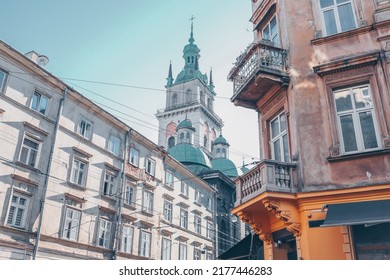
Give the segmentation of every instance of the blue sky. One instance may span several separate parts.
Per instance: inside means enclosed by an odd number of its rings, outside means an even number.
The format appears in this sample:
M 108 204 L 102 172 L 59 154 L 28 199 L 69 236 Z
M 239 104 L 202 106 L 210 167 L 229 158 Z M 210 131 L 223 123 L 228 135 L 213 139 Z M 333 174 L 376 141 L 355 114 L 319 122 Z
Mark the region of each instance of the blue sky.
M 230 141 L 230 158 L 237 164 L 241 164 L 243 155 L 246 162 L 259 157 L 257 118 L 255 111 L 234 106 L 229 99 L 232 95 L 232 83 L 227 81 L 227 76 L 235 59 L 253 40 L 249 19 L 251 15 L 251 0 L 167 0 L 163 1 L 149 0 L 69 0 L 65 1 L 53 0 L 13 0 L 3 2 L 0 11 L 0 39 L 22 53 L 26 53 L 33 50 L 50 58 L 46 69 L 98 104 L 155 142 L 157 142 L 158 121 L 154 116 L 157 110 L 165 106 L 165 85 L 170 60 L 172 63 L 174 78 L 184 66 L 182 55 L 183 46 L 187 44 L 190 32 L 190 16 L 194 16 L 194 34 L 195 42 L 201 50 L 200 71 L 208 73 L 213 68 L 213 78 L 217 95 L 215 102 L 215 111 L 224 121 L 223 135 Z M 92 81 L 129 86 L 117 86 L 84 81 Z M 99 96 L 104 96 L 117 102 L 112 102 Z

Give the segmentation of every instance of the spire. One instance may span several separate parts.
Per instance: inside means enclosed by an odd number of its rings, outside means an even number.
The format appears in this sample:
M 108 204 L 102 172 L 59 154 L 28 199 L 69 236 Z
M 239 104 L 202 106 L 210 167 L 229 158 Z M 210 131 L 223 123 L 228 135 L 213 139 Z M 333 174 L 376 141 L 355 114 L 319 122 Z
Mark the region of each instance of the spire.
M 190 44 L 193 44 L 195 40 L 194 41 L 193 34 L 193 20 L 196 18 L 192 15 L 190 19 L 188 20 L 191 20 L 191 31 L 189 41 Z
M 212 67 L 210 70 L 210 75 L 209 88 L 212 92 L 213 91 L 215 87 L 213 82 L 212 71 Z
M 172 86 L 173 82 L 174 78 L 173 80 L 172 71 L 172 65 L 170 60 L 170 62 L 168 74 L 166 87 L 168 87 Z

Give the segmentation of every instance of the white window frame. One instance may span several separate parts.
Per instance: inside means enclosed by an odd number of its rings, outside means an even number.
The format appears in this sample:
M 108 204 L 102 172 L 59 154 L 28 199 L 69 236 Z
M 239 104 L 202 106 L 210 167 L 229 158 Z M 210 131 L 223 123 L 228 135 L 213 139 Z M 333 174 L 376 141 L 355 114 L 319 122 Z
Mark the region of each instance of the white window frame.
M 357 28 L 357 22 L 355 9 L 354 5 L 353 0 L 345 0 L 345 2 L 341 3 L 334 2 L 337 0 L 333 0 L 333 5 L 323 8 L 321 6 L 321 0 L 318 0 L 319 10 L 320 8 L 322 24 L 325 36 L 328 36 L 351 30 Z M 354 27 L 350 29 L 346 30 L 342 30 L 338 8 L 339 7 L 347 4 L 351 5 L 353 20 Z M 328 34 L 328 32 L 325 20 L 325 13 L 331 11 L 333 11 L 335 22 L 334 22 L 336 26 L 336 32 L 331 34 Z
M 126 186 L 126 190 L 124 198 L 124 203 L 131 206 L 135 207 L 136 205 L 136 195 L 137 191 L 136 186 L 135 186 L 128 182 Z
M 188 210 L 183 208 L 181 208 L 180 211 L 180 227 L 185 228 L 183 229 L 188 229 Z
M 212 221 L 207 220 L 206 223 L 206 237 L 210 239 L 214 238 L 213 237 L 213 225 Z
M 193 260 L 200 260 L 202 259 L 201 250 L 198 248 L 194 248 L 194 255 Z
M 171 256 L 172 240 L 167 238 L 164 238 L 163 236 L 162 240 L 161 259 L 164 260 L 171 260 Z
M 19 158 L 19 161 L 25 164 L 34 168 L 36 168 L 38 165 L 41 148 L 41 142 L 25 134 L 22 141 L 21 146 Z M 34 148 L 25 143 L 26 140 L 32 142 L 37 145 L 37 148 Z M 26 156 L 25 160 L 22 159 L 22 155 L 23 155 L 26 154 Z
M 79 122 L 77 128 L 77 133 L 84 138 L 90 140 L 92 139 L 93 127 L 93 123 L 89 120 L 83 117 L 82 117 Z
M 206 256 L 206 260 L 213 260 L 213 253 L 208 250 L 207 249 Z
M 110 135 L 108 143 L 108 150 L 113 154 L 119 157 L 121 153 L 121 139 L 113 135 Z
M 174 188 L 174 176 L 172 172 L 168 170 L 166 170 L 165 177 L 165 185 L 169 187 L 170 188 Z
M 99 227 L 98 236 L 97 240 L 98 246 L 103 247 L 109 249 L 111 241 L 112 222 L 108 220 L 101 218 L 100 217 L 99 223 Z
M 189 187 L 188 183 L 187 183 L 183 181 L 181 183 L 181 194 L 182 194 L 187 197 L 188 197 L 189 193 Z
M 139 150 L 138 150 L 133 147 L 131 147 L 129 151 L 129 163 L 134 166 L 139 167 L 139 164 L 140 154 Z
M 173 205 L 170 201 L 164 200 L 164 206 L 163 211 L 164 219 L 167 221 L 172 222 L 173 210 Z
M 111 196 L 115 195 L 116 190 L 117 178 L 116 174 L 114 172 L 108 171 L 106 169 L 104 176 L 103 184 L 102 189 L 102 194 L 106 196 Z
M 78 240 L 79 231 L 81 218 L 81 211 L 68 207 L 66 207 L 65 210 L 64 220 L 63 225 L 62 238 L 71 240 L 76 241 Z
M 187 260 L 187 244 L 182 243 L 181 241 L 179 244 L 179 251 L 178 256 L 179 258 L 177 259 L 182 260 Z
M 70 182 L 76 185 L 81 187 L 85 187 L 86 183 L 88 168 L 88 162 L 85 161 L 77 157 L 73 157 L 70 178 Z M 81 183 L 80 180 L 80 176 L 81 178 Z
M 205 207 L 209 210 L 212 210 L 213 208 L 213 204 L 212 203 L 213 201 L 211 197 L 208 197 L 207 200 L 207 207 Z
M 152 236 L 151 232 L 145 230 L 141 230 L 140 235 L 139 254 L 139 256 L 141 256 L 149 258 L 151 253 L 151 242 Z
M 289 152 L 288 135 L 287 130 L 288 132 L 287 116 L 285 112 L 284 111 L 280 113 L 269 122 L 270 136 L 270 143 L 271 149 L 272 159 L 275 160 L 282 162 L 289 162 L 290 160 Z M 279 148 L 280 158 L 278 159 L 276 158 L 275 151 L 275 143 L 278 142 L 279 140 Z M 277 121 L 278 130 L 277 134 L 273 137 L 273 124 L 276 123 Z M 281 121 L 283 115 L 285 119 L 285 128 L 283 129 L 281 125 Z M 285 136 L 287 140 L 287 143 L 284 143 Z M 287 155 L 284 154 L 287 153 Z
M 13 192 L 11 197 L 10 200 L 7 218 L 7 224 L 10 226 L 18 228 L 25 229 L 26 225 L 27 216 L 29 209 L 30 197 L 25 195 L 23 195 L 17 192 Z M 19 202 L 24 201 L 22 204 Z
M 133 246 L 134 232 L 134 227 L 132 226 L 124 226 L 122 227 L 121 246 L 121 252 L 127 253 L 130 254 L 132 253 Z
M 199 190 L 195 190 L 194 199 L 195 203 L 201 204 L 202 198 L 202 194 Z
M 154 193 L 152 191 L 145 189 L 143 191 L 142 208 L 142 210 L 147 213 L 152 214 L 153 212 L 154 197 Z
M 264 27 L 262 30 L 262 39 L 267 40 L 277 45 L 280 45 L 279 32 L 279 24 L 276 16 L 275 14 Z M 274 35 L 272 32 L 271 23 L 274 19 L 275 20 L 276 28 L 276 32 Z M 264 34 L 266 29 L 268 29 L 269 34 L 269 38 L 265 37 Z M 276 41 L 275 39 L 276 37 Z
M 355 86 L 346 87 L 333 91 L 333 95 L 335 110 L 337 121 L 337 126 L 339 137 L 340 142 L 341 154 L 351 154 L 377 150 L 381 148 L 381 145 L 379 133 L 379 127 L 377 123 L 375 111 L 374 109 L 372 92 L 369 84 L 363 84 Z M 373 127 L 375 135 L 377 146 L 372 148 L 365 148 L 364 137 L 361 127 L 359 116 L 362 113 L 369 113 L 372 117 Z M 345 148 L 344 137 L 341 122 L 341 118 L 346 116 L 352 116 L 353 126 L 354 131 L 357 149 L 352 151 L 346 151 Z M 350 100 L 352 105 L 352 109 L 342 111 L 338 112 L 336 102 L 336 94 L 346 92 L 349 91 Z M 355 90 L 362 91 L 362 89 L 367 89 L 367 93 L 369 94 L 369 100 L 364 108 L 357 108 L 356 105 L 355 98 L 352 96 Z
M 6 81 L 8 74 L 7 72 L 1 69 L 0 70 L 0 94 L 3 93 L 6 82 Z
M 194 229 L 195 233 L 200 234 L 201 234 L 202 223 L 202 219 L 200 215 L 196 214 L 194 216 Z
M 145 165 L 145 169 L 146 173 L 148 173 L 150 175 L 154 177 L 155 176 L 156 166 L 156 161 L 150 158 L 147 158 L 146 161 Z
M 45 115 L 48 107 L 49 99 L 48 97 L 36 91 L 34 91 L 31 101 L 31 105 L 30 108 L 35 111 L 43 115 Z

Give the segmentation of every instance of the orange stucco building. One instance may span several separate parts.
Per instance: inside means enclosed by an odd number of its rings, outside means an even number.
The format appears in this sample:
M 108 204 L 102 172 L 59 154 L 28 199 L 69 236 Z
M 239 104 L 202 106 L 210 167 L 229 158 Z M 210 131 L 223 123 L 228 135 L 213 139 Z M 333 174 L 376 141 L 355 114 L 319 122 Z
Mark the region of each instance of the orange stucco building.
M 264 259 L 390 259 L 390 0 L 252 0 L 253 13 L 250 20 L 254 27 L 254 40 L 237 59 L 228 77 L 233 83 L 233 104 L 258 111 L 260 155 L 261 161 L 245 174 L 236 179 L 237 200 L 233 212 L 249 225 L 263 242 Z

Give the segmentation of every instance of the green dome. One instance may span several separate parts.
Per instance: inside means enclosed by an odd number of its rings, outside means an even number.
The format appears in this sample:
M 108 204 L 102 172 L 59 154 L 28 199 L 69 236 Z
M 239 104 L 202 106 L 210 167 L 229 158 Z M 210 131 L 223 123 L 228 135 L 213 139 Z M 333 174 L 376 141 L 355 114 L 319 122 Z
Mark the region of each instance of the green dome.
M 192 123 L 186 116 L 186 119 L 180 122 L 177 127 L 176 130 L 177 131 L 182 128 L 187 128 L 192 130 L 195 131 L 195 129 L 192 125 Z
M 227 176 L 233 178 L 238 177 L 238 174 L 237 169 L 234 163 L 230 160 L 226 158 L 216 158 L 211 161 L 212 165 L 212 169 L 220 171 Z
M 188 167 L 193 173 L 198 174 L 205 170 L 210 170 L 212 165 L 206 154 L 199 148 L 191 144 L 187 143 L 180 143 L 168 149 L 168 153 L 174 158 L 181 163 Z
M 219 144 L 225 145 L 229 146 L 229 145 L 226 139 L 221 135 L 214 141 L 214 145 Z

